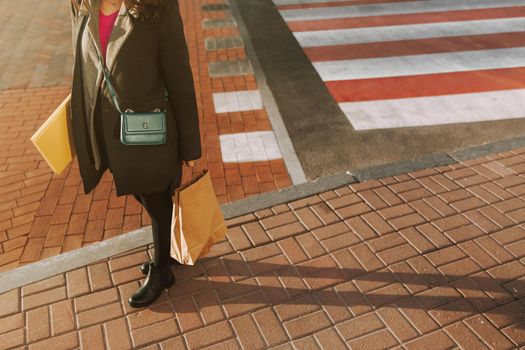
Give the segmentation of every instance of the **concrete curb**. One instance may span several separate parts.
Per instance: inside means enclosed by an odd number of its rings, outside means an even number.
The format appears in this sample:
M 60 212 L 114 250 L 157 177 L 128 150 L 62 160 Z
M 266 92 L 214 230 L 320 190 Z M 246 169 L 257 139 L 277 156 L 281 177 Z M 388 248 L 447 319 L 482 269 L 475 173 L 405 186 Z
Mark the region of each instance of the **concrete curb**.
M 361 182 L 373 179 L 383 178 L 410 172 L 427 168 L 452 164 L 458 162 L 447 154 L 432 154 L 412 159 L 361 169 L 359 169 L 352 172 L 355 177 Z
M 356 179 L 349 173 L 342 173 L 321 178 L 308 182 L 296 185 L 280 190 L 256 195 L 227 204 L 223 205 L 221 208 L 226 219 L 236 217 L 262 209 L 276 205 L 289 202 L 298 199 L 347 185 L 351 183 L 355 183 Z
M 490 154 L 507 151 L 515 148 L 525 147 L 525 136 L 518 137 L 477 146 L 475 146 L 455 151 L 450 153 L 451 157 L 459 162 L 466 160 L 484 156 Z
M 7 271 L 0 274 L 1 285 L 0 286 L 0 294 L 13 289 L 30 284 L 49 277 L 69 271 L 118 254 L 144 246 L 152 242 L 151 235 L 151 225 L 134 231 L 80 248 L 54 256 Z

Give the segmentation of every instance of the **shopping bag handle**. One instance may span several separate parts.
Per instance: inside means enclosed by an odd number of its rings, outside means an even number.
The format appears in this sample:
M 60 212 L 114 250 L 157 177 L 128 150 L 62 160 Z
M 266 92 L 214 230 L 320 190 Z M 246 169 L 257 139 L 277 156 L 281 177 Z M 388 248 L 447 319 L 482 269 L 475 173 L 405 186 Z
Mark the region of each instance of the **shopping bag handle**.
M 184 162 L 183 163 L 181 185 L 181 187 L 179 188 L 183 189 L 191 185 L 201 178 L 208 170 L 207 168 L 202 169 L 202 171 L 197 171 L 197 175 L 194 176 L 193 173 L 192 168 L 197 168 L 195 164 L 193 167 L 191 167 Z M 184 179 L 188 180 L 184 182 L 183 181 Z M 187 173 L 187 176 L 184 175 Z M 197 164 L 197 162 L 193 163 Z

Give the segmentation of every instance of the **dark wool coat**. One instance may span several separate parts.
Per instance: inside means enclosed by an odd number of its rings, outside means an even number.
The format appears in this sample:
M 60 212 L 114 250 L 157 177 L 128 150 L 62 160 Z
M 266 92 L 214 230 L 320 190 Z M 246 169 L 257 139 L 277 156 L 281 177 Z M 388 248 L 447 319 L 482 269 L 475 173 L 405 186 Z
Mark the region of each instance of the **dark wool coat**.
M 198 112 L 190 61 L 177 0 L 165 0 L 166 7 L 157 22 L 146 22 L 139 19 L 137 14 L 122 5 L 110 37 L 107 49 L 106 62 L 122 110 L 148 111 L 164 107 L 164 90 L 168 92 L 169 100 L 166 119 L 167 139 L 164 145 L 125 145 L 120 142 L 120 114 L 114 106 L 102 78 L 103 74 L 98 59 L 97 52 L 101 52 L 98 27 L 99 0 L 90 0 L 91 11 L 71 9 L 73 29 L 74 61 L 71 103 L 72 129 L 79 166 L 85 194 L 89 193 L 99 182 L 108 165 L 115 181 L 116 195 L 154 193 L 164 190 L 170 183 L 172 191 L 181 184 L 182 160 L 194 160 L 201 157 L 201 149 Z M 100 161 L 104 143 L 109 164 Z M 95 123 L 101 123 L 102 135 L 96 133 Z

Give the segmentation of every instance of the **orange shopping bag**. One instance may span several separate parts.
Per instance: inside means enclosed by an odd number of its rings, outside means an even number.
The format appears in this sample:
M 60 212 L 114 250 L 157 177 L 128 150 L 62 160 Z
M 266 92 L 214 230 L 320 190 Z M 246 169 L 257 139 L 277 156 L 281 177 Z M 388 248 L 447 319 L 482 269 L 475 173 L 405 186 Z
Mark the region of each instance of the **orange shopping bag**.
M 182 264 L 190 265 L 194 265 L 197 259 L 207 254 L 214 243 L 224 238 L 227 231 L 225 220 L 218 201 L 215 194 L 208 170 L 204 170 L 202 175 L 193 180 L 186 187 L 181 186 L 175 192 L 175 198 L 173 207 L 171 231 L 171 256 Z

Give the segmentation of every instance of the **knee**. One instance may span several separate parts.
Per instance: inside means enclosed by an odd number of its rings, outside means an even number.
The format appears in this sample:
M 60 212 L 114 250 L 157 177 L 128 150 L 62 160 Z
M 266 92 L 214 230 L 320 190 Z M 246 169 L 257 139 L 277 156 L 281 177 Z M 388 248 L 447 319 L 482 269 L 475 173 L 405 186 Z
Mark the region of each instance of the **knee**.
M 161 217 L 169 214 L 171 215 L 173 204 L 172 199 L 170 195 L 166 195 L 163 193 L 155 193 L 157 194 L 145 195 L 141 195 L 141 203 L 151 216 L 156 216 Z

